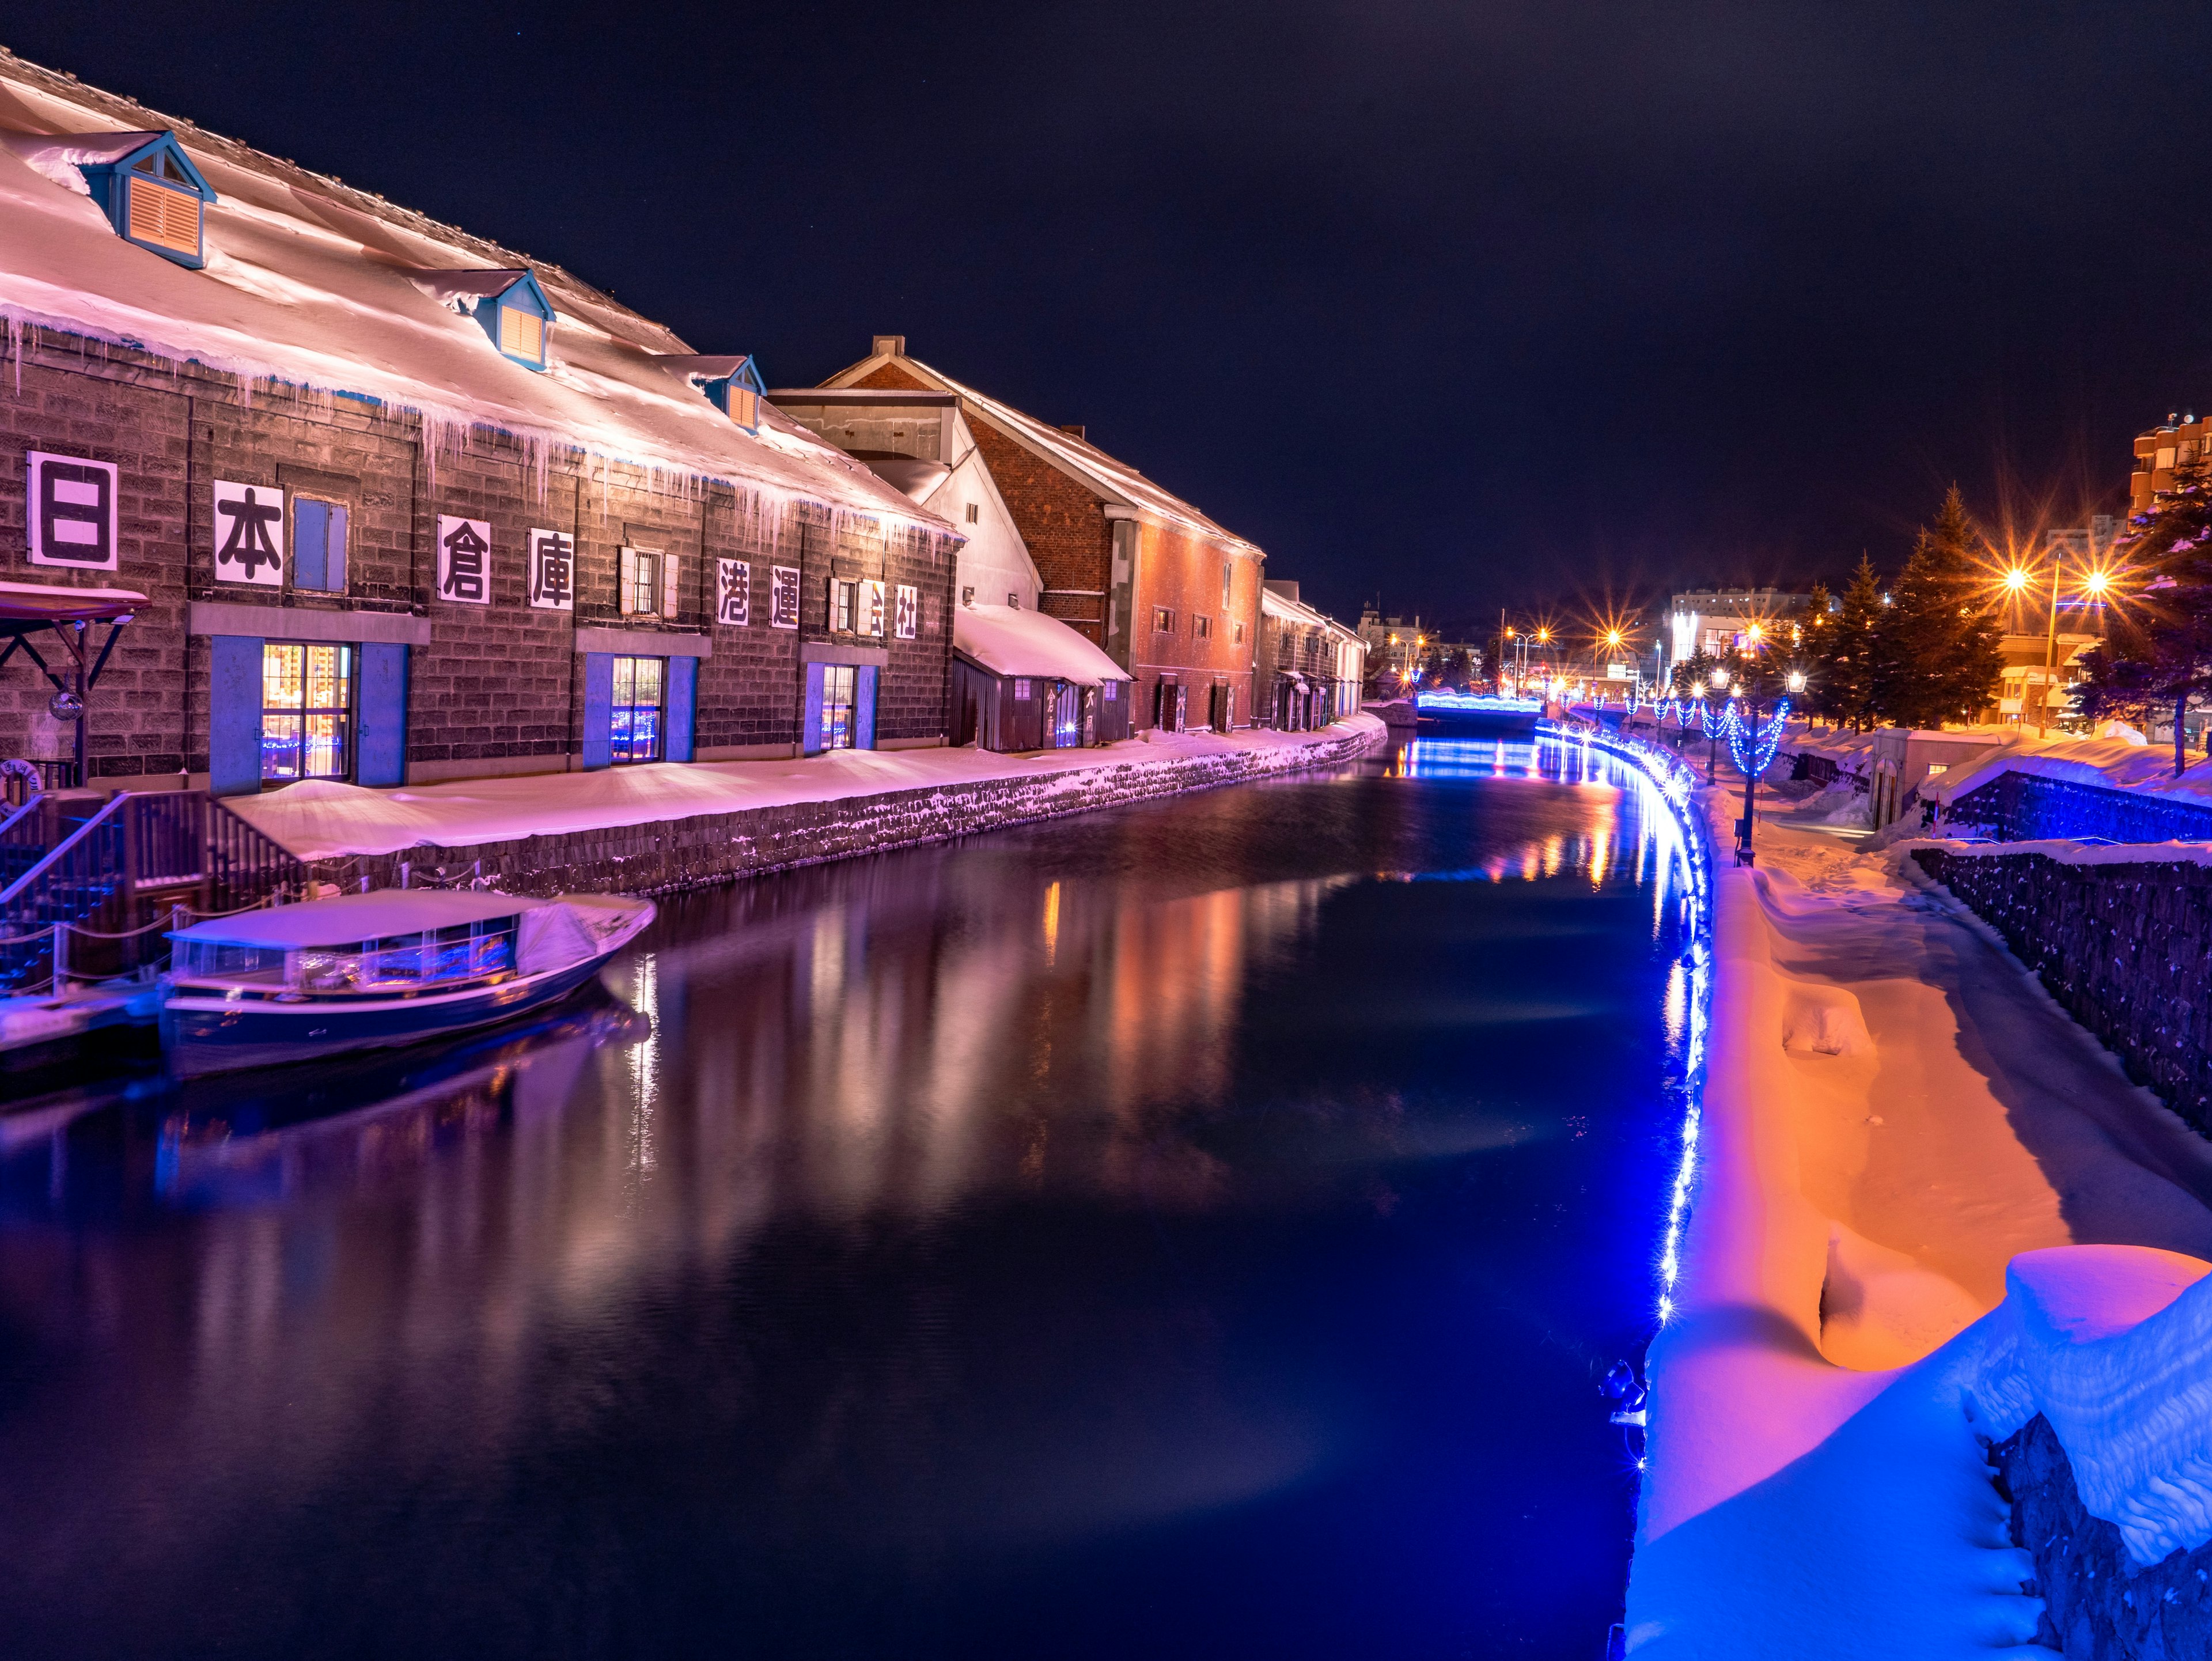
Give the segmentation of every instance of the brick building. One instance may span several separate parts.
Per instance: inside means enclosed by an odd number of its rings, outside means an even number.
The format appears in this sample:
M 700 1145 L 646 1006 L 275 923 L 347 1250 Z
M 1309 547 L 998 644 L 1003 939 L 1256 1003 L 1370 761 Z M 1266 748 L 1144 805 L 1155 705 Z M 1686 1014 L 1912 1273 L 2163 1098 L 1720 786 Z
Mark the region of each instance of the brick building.
M 1094 641 L 1134 679 L 1136 726 L 1249 726 L 1264 556 L 1259 549 L 1089 441 L 1081 426 L 1052 426 L 966 386 L 907 354 L 902 336 L 876 336 L 869 356 L 823 382 L 823 388 L 954 394 L 981 459 L 1042 581 L 1038 607 Z
M 0 53 L 0 310 L 9 319 L 0 414 L 0 578 L 36 585 L 129 588 L 144 596 L 90 703 L 88 783 L 119 788 L 204 779 L 228 794 L 314 777 L 363 785 L 941 741 L 957 531 L 767 405 L 750 359 L 708 356 L 566 273 L 236 143 Z M 47 711 L 47 684 L 19 663 L 0 677 L 0 755 L 61 755 L 75 733 Z
M 2176 467 L 2203 458 L 2212 452 L 2212 417 L 2201 417 L 2193 413 L 2170 413 L 2164 423 L 2137 435 L 2133 444 L 2133 469 L 2130 479 L 2130 517 L 2149 512 L 2158 494 L 2172 489 Z
M 1363 636 L 1301 601 L 1297 581 L 1268 580 L 1264 585 L 1255 684 L 1260 696 L 1256 715 L 1261 724 L 1287 731 L 1314 730 L 1359 709 L 1368 645 Z

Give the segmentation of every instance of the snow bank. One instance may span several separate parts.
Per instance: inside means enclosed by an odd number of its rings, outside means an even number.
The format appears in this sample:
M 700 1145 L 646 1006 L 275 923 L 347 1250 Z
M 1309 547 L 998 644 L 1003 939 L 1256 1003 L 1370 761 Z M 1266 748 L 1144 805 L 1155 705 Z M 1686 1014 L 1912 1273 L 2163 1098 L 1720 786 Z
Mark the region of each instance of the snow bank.
M 660 764 L 593 771 L 485 779 L 381 791 L 325 781 L 302 782 L 268 794 L 228 800 L 228 806 L 303 860 L 392 854 L 418 847 L 463 847 L 934 787 L 950 789 L 982 781 L 1075 776 L 1093 770 L 1246 752 L 1285 755 L 1359 733 L 1383 733 L 1382 722 L 1364 714 L 1346 717 L 1316 733 L 1290 734 L 1255 729 L 1231 734 L 1158 733 L 1102 747 L 1007 755 L 970 748 L 836 751 L 802 759 L 707 764 Z
M 2122 733 L 2106 737 L 2039 740 L 2024 733 L 1992 754 L 1953 768 L 1948 773 L 1919 786 L 1920 798 L 1946 804 L 2009 771 L 2082 784 L 2197 801 L 2212 802 L 2212 759 L 2199 760 L 2178 777 L 2172 775 L 2170 747 L 2146 745 L 2138 735 Z
M 1079 685 L 1095 686 L 1106 680 L 1127 682 L 1133 678 L 1097 645 L 1065 623 L 1032 610 L 999 605 L 978 604 L 957 606 L 953 611 L 955 650 L 981 666 L 1000 674 L 1061 679 Z

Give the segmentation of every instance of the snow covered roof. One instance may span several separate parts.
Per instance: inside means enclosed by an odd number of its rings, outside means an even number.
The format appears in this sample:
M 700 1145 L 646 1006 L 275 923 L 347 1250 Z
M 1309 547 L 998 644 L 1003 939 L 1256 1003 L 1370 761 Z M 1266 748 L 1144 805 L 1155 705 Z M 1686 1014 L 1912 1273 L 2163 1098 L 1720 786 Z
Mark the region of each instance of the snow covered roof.
M 1261 592 L 1261 611 L 1263 618 L 1322 629 L 1345 642 L 1364 647 L 1366 642 L 1357 632 L 1315 608 L 1263 585 Z
M 1259 554 L 1258 547 L 1227 530 L 1194 506 L 1088 441 L 957 381 L 912 356 L 879 352 L 830 378 L 821 391 L 884 390 L 855 388 L 850 384 L 890 362 L 959 396 L 968 411 L 1082 484 L 1107 502 L 1128 507 L 1175 528 L 1194 532 L 1230 551 Z
M 1083 685 L 1096 685 L 1106 681 L 1128 681 L 1133 678 L 1092 642 L 1064 623 L 1035 611 L 996 605 L 974 605 L 953 608 L 955 652 L 994 673 L 1060 679 Z
M 705 475 L 755 492 L 943 528 L 943 522 L 787 417 L 763 411 L 757 435 L 738 426 L 655 358 L 692 352 L 684 341 L 567 273 L 294 165 L 0 53 L 0 312 L 11 329 L 40 324 L 247 377 L 380 402 L 422 415 L 433 443 L 477 425 L 512 434 L 540 453 L 574 448 L 665 472 Z M 216 198 L 204 209 L 205 270 L 189 270 L 123 240 L 90 195 L 76 164 L 109 161 L 171 131 Z M 534 277 L 557 314 L 544 374 L 502 358 L 478 323 L 450 307 L 526 272 Z

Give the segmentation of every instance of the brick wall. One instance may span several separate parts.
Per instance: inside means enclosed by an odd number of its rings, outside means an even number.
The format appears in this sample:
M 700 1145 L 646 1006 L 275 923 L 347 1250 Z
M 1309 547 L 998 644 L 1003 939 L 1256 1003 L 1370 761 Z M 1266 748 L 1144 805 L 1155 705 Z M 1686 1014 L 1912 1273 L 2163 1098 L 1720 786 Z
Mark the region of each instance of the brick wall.
M 1154 684 L 1166 674 L 1194 689 L 1224 682 L 1237 689 L 1237 723 L 1249 724 L 1253 711 L 1253 667 L 1263 572 L 1262 562 L 1250 555 L 1232 555 L 1211 539 L 1147 523 L 1140 527 L 1134 584 L 1131 670 L 1137 678 L 1138 709 L 1148 721 Z M 1203 694 L 1195 689 L 1189 695 L 1188 719 L 1193 726 L 1205 721 Z M 1170 629 L 1157 629 L 1156 610 L 1171 612 Z M 1207 618 L 1208 632 L 1202 637 L 1194 632 L 1193 619 Z M 1224 569 L 1229 575 L 1228 601 L 1224 601 Z
M 210 646 L 186 632 L 191 599 L 266 606 L 268 637 L 283 639 L 299 612 L 382 611 L 428 618 L 431 641 L 410 653 L 408 763 L 437 776 L 565 767 L 581 749 L 581 689 L 573 630 L 578 625 L 711 632 L 714 655 L 701 663 L 695 744 L 706 750 L 795 745 L 800 731 L 798 636 L 769 627 L 769 565 L 806 563 L 805 537 L 787 512 L 715 481 L 672 479 L 639 467 L 563 453 L 543 458 L 507 435 L 482 430 L 445 437 L 427 454 L 418 419 L 360 401 L 284 388 L 242 389 L 232 376 L 48 331 L 28 327 L 0 364 L 0 569 L 12 581 L 134 587 L 149 596 L 94 691 L 88 745 L 94 782 L 207 770 Z M 216 581 L 211 483 L 218 478 L 314 494 L 349 509 L 349 593 L 339 597 Z M 892 644 L 878 718 L 880 738 L 918 739 L 942 733 L 953 544 L 938 533 L 907 533 L 890 549 L 878 532 L 869 574 L 922 588 L 920 639 Z M 117 463 L 120 471 L 120 569 L 110 575 L 31 566 L 25 555 L 26 452 L 33 448 Z M 67 756 L 71 733 L 45 714 L 51 687 L 20 654 L 0 675 L 0 755 Z M 492 601 L 483 607 L 435 597 L 434 520 L 443 513 L 492 525 Z M 655 546 L 680 557 L 681 608 L 668 624 L 622 616 L 617 595 L 619 550 L 626 544 Z M 566 531 L 577 539 L 577 597 L 574 616 L 528 606 L 525 549 L 533 526 Z M 712 626 L 714 558 L 750 562 L 753 621 L 746 627 Z M 819 618 L 824 563 L 801 592 Z

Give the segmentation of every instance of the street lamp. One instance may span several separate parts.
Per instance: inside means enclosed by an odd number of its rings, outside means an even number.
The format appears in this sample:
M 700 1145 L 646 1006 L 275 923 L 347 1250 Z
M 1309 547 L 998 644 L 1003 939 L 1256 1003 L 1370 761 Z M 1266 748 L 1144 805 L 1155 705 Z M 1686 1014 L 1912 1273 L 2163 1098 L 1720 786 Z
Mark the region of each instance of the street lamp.
M 2045 663 L 2037 689 L 2038 737 L 2048 737 L 2050 696 L 2056 680 L 2056 644 L 2057 614 L 2063 584 L 2063 548 L 2055 543 L 2051 549 L 2050 596 L 2047 624 Z M 2081 575 L 2081 588 L 2083 598 L 2100 604 L 2110 595 L 2113 576 L 2109 569 L 2094 563 Z M 2033 573 L 2027 567 L 2016 563 L 2006 570 L 2001 581 L 2005 593 L 2014 599 L 2025 594 L 2033 582 Z M 2090 557 L 2097 557 L 2094 547 Z
M 1701 725 L 1706 726 L 1709 740 L 1709 751 L 1707 783 L 1711 785 L 1715 782 L 1718 731 L 1707 718 L 1702 708 L 1700 713 Z M 1729 673 L 1725 668 L 1717 667 L 1711 672 L 1709 678 L 1713 695 L 1717 697 L 1729 686 Z

